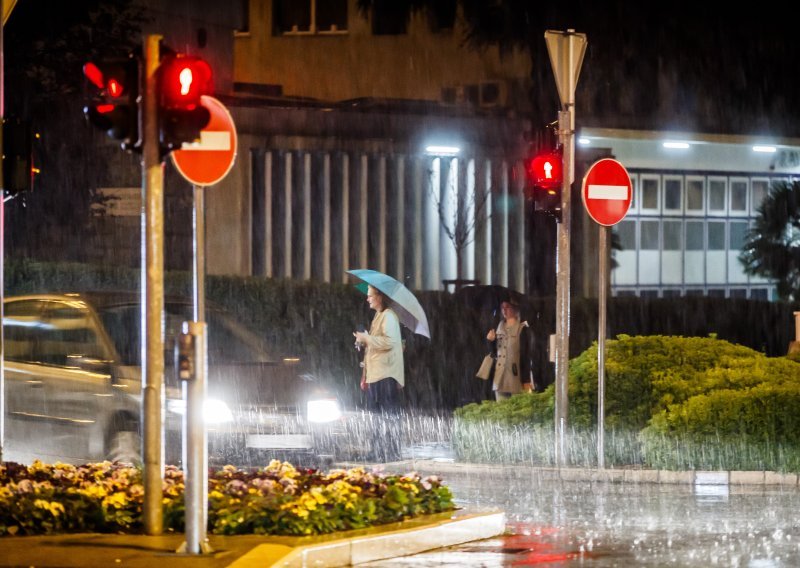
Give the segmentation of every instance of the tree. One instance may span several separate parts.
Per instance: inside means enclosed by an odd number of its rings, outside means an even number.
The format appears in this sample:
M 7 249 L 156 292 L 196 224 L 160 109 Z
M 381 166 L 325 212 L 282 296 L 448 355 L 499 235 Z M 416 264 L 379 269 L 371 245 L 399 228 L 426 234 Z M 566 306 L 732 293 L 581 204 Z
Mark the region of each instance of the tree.
M 739 257 L 747 274 L 776 280 L 779 298 L 786 300 L 800 300 L 800 182 L 774 182 L 768 194 L 759 207 L 754 224 L 747 234 L 745 244 Z
M 463 273 L 463 257 L 466 247 L 475 239 L 475 231 L 489 219 L 487 204 L 492 189 L 476 189 L 468 195 L 467 182 L 459 177 L 459 181 L 454 184 L 439 184 L 442 193 L 437 192 L 433 182 L 429 184 L 430 193 L 436 205 L 441 227 L 454 246 L 456 258 L 456 292 L 460 287 L 460 283 Z M 429 171 L 429 180 L 433 180 Z
M 35 150 L 34 160 L 41 173 L 37 176 L 34 191 L 28 194 L 20 194 L 8 204 L 7 242 L 11 253 L 27 249 L 29 255 L 49 251 L 60 256 L 75 259 L 86 250 L 82 237 L 92 230 L 90 206 L 98 200 L 97 187 L 106 184 L 111 172 L 137 172 L 133 158 L 125 155 L 102 134 L 86 123 L 82 112 L 84 79 L 82 68 L 85 63 L 99 57 L 123 56 L 141 45 L 141 25 L 147 21 L 142 6 L 134 0 L 76 0 L 72 2 L 43 3 L 31 1 L 18 2 L 4 28 L 6 115 L 29 119 L 41 138 Z

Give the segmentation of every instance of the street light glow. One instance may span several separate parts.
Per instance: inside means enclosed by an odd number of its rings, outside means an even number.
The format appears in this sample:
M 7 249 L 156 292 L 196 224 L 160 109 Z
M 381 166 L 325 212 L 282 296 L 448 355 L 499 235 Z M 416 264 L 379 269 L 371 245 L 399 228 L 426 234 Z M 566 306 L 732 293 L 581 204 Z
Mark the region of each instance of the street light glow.
M 425 148 L 426 153 L 435 155 L 454 156 L 460 153 L 460 148 L 456 146 L 430 145 Z
M 763 145 L 755 145 L 751 148 L 754 152 L 765 153 L 774 153 L 778 150 L 775 146 Z
M 668 141 L 663 143 L 663 148 L 674 149 L 688 149 L 690 145 L 686 142 Z

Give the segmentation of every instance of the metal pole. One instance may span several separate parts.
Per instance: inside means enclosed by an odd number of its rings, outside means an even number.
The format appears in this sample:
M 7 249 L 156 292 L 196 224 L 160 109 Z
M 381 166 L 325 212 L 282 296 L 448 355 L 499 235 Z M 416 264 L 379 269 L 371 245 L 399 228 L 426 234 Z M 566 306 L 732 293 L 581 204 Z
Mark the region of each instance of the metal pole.
M 186 402 L 186 412 L 184 420 L 185 478 L 185 541 L 178 551 L 193 554 L 212 551 L 206 541 L 207 475 L 207 470 L 204 466 L 206 451 L 206 431 L 204 421 L 204 404 L 206 392 L 206 383 L 207 367 L 206 363 L 207 343 L 206 322 L 184 322 L 184 332 L 194 336 L 193 368 L 195 373 L 192 379 L 184 381 L 184 394 Z
M 598 466 L 601 469 L 605 468 L 604 451 L 604 423 L 605 359 L 606 319 L 607 304 L 608 242 L 608 227 L 599 226 L 599 270 L 598 344 L 598 415 L 597 438 Z
M 194 335 L 195 355 L 194 365 L 195 375 L 192 380 L 184 382 L 184 397 L 186 401 L 186 411 L 183 434 L 184 446 L 185 482 L 186 486 L 185 507 L 186 540 L 178 551 L 193 554 L 213 552 L 207 540 L 208 473 L 207 432 L 204 417 L 204 411 L 207 387 L 207 328 L 204 321 L 205 307 L 205 257 L 204 191 L 202 187 L 195 185 L 193 189 L 194 200 L 193 223 L 193 316 L 195 321 L 188 324 L 188 330 L 183 330 Z
M 5 222 L 4 203 L 5 199 L 4 190 L 2 159 L 0 159 L 0 185 L 3 189 L 0 193 L 0 323 L 4 317 L 4 232 Z M 5 396 L 4 351 L 4 343 L 3 326 L 0 324 L 0 462 L 3 462 L 3 453 L 5 441 L 5 414 L 6 400 Z M 5 21 L 0 21 L 0 156 L 2 155 L 3 147 L 2 124 L 5 116 L 4 103 L 4 47 L 3 30 Z M 5 14 L 1 14 L 0 18 L 4 18 Z
M 163 531 L 162 498 L 162 427 L 163 375 L 164 371 L 163 284 L 163 164 L 159 156 L 156 75 L 160 57 L 160 35 L 147 35 L 144 41 L 144 53 L 145 85 L 143 101 L 143 227 L 142 248 L 144 272 L 143 277 L 142 328 L 145 364 L 142 377 L 143 401 L 143 460 L 144 492 L 143 515 L 145 533 L 149 535 L 160 535 Z
M 562 196 L 561 221 L 558 225 L 556 258 L 557 270 L 557 307 L 556 330 L 557 341 L 556 358 L 556 374 L 555 405 L 556 417 L 555 426 L 556 430 L 555 461 L 557 466 L 564 466 L 567 461 L 566 429 L 568 414 L 568 370 L 570 291 L 570 218 L 571 214 L 570 201 L 570 190 L 573 174 L 573 157 L 571 119 L 571 110 L 559 112 L 559 135 L 563 149 L 564 169 L 565 174 L 562 183 Z

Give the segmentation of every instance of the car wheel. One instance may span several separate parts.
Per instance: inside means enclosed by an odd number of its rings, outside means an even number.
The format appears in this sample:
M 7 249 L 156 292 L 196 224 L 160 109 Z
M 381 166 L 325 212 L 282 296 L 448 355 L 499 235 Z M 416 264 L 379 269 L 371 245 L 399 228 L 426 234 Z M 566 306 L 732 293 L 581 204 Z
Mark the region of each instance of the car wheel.
M 134 431 L 117 431 L 110 437 L 107 449 L 106 458 L 110 461 L 136 465 L 141 464 L 141 438 L 138 432 Z

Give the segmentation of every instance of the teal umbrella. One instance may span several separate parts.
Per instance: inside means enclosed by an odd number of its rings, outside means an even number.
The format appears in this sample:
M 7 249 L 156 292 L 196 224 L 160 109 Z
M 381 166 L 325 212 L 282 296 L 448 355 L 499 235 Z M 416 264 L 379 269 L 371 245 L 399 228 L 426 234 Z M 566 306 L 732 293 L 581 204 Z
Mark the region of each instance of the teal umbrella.
M 400 322 L 415 333 L 431 338 L 427 318 L 422 307 L 416 297 L 402 283 L 390 276 L 378 271 L 367 269 L 357 269 L 346 271 L 362 281 L 355 286 L 363 293 L 367 294 L 369 284 L 387 296 L 392 303 L 391 307 L 397 314 Z

